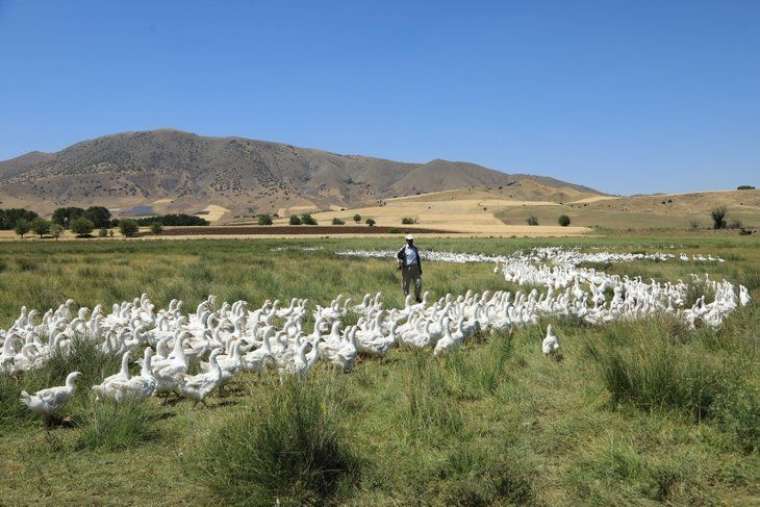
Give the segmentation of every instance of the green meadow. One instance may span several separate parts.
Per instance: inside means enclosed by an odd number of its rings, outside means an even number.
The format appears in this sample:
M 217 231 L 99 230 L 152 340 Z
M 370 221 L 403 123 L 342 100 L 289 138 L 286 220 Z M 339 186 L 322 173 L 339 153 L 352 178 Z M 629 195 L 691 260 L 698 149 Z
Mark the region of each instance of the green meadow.
M 760 241 L 754 236 L 697 234 L 541 239 L 417 239 L 421 249 L 497 254 L 547 245 L 621 251 L 705 253 L 725 257 L 726 263 L 641 262 L 599 266 L 611 273 L 675 281 L 697 272 L 747 285 L 753 297 L 752 304 L 733 313 L 720 329 L 690 329 L 667 315 L 595 327 L 570 319 L 555 319 L 508 333 L 485 333 L 445 358 L 434 358 L 431 352 L 394 349 L 383 360 L 363 359 L 350 374 L 338 373 L 321 362 L 305 381 L 280 383 L 277 374 L 237 376 L 225 396 L 213 395 L 207 409 L 185 401 L 166 405 L 154 398 L 140 405 L 95 403 L 88 387 L 118 370 L 119 360 L 80 342 L 68 358 L 56 358 L 43 368 L 17 377 L 0 376 L 0 505 L 368 505 L 744 505 L 760 504 Z M 387 306 L 401 306 L 400 279 L 392 261 L 337 257 L 335 250 L 399 248 L 399 239 L 325 239 L 301 240 L 19 241 L 0 244 L 0 328 L 10 327 L 23 305 L 44 311 L 70 298 L 82 306 L 109 305 L 146 293 L 160 309 L 173 298 L 182 299 L 188 312 L 211 293 L 223 301 L 248 300 L 254 309 L 267 299 L 301 297 L 323 305 L 341 293 L 358 302 L 365 293 L 381 291 Z M 493 273 L 493 265 L 426 263 L 424 285 L 433 297 L 490 289 L 518 290 Z M 66 409 L 70 424 L 48 430 L 18 402 L 19 391 L 61 384 L 67 372 L 82 370 L 78 393 Z M 546 324 L 552 323 L 561 340 L 562 361 L 549 360 L 540 352 Z

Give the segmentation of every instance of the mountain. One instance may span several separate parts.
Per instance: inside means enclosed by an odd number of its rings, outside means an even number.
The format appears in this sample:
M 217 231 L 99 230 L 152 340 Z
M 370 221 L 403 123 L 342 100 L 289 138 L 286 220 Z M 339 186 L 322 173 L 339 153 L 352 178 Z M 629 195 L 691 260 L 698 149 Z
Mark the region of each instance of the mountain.
M 157 130 L 116 134 L 82 142 L 55 153 L 34 152 L 0 163 L 0 207 L 24 206 L 45 214 L 60 206 L 105 205 L 124 215 L 137 208 L 145 212 L 196 212 L 209 206 L 230 211 L 227 218 L 297 206 L 321 209 L 357 206 L 393 197 L 458 189 L 489 189 L 509 187 L 514 199 L 566 201 L 601 195 L 593 189 L 549 178 L 526 175 L 510 175 L 471 163 L 436 160 L 422 164 L 400 162 L 356 155 L 346 155 L 236 137 L 206 137 L 174 130 Z

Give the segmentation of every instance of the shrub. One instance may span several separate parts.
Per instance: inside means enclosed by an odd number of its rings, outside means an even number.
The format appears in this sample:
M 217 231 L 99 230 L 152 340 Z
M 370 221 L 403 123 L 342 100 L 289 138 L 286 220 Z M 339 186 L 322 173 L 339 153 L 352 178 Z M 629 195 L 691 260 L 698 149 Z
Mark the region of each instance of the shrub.
M 313 218 L 311 214 L 307 213 L 303 213 L 300 218 L 303 225 L 318 225 L 317 220 Z
M 722 229 L 726 227 L 726 222 L 725 218 L 727 211 L 725 207 L 719 207 L 714 209 L 713 209 L 711 213 L 711 217 L 713 221 L 713 227 L 715 230 Z
M 147 404 L 139 401 L 128 401 L 120 403 L 106 401 L 94 404 L 91 412 L 83 419 L 84 427 L 80 434 L 75 446 L 78 449 L 104 449 L 110 451 L 123 450 L 135 447 L 145 442 L 155 439 L 158 435 L 157 431 L 151 427 L 153 416 Z
M 163 227 L 161 223 L 159 222 L 155 222 L 151 224 L 150 229 L 152 234 L 156 235 L 160 235 L 163 231 Z
M 24 219 L 19 219 L 16 223 L 14 227 L 15 233 L 23 239 L 24 235 L 30 231 L 31 227 L 28 221 Z
M 357 482 L 359 474 L 358 461 L 338 427 L 335 412 L 338 407 L 336 402 L 330 398 L 315 383 L 292 380 L 269 392 L 265 401 L 251 410 L 233 417 L 205 439 L 191 465 L 206 485 L 229 503 L 255 505 L 322 505 L 331 503 L 343 482 Z
M 353 217 L 353 221 L 358 224 L 359 223 L 361 222 L 362 218 L 360 214 L 355 214 Z
M 119 221 L 119 229 L 121 233 L 125 238 L 130 237 L 136 236 L 139 230 L 138 222 L 130 219 L 124 219 Z
M 539 225 L 539 222 L 537 217 L 533 215 L 530 215 L 527 219 L 527 224 L 530 226 L 535 226 Z
M 64 231 L 64 227 L 56 223 L 52 223 L 50 227 L 50 234 L 53 238 L 58 239 L 63 232 Z
M 31 226 L 32 231 L 36 234 L 41 238 L 45 235 L 49 233 L 51 224 L 48 221 L 38 217 L 32 221 Z
M 571 221 L 570 217 L 564 214 L 559 216 L 558 220 L 558 224 L 563 227 L 566 227 L 570 225 Z
M 71 231 L 77 235 L 77 237 L 84 237 L 90 235 L 94 228 L 95 227 L 92 221 L 84 217 L 79 217 L 72 222 L 70 226 Z
M 727 225 L 727 228 L 732 229 L 742 229 L 743 227 L 743 225 L 741 221 L 737 220 L 733 220 L 730 224 Z
M 291 215 L 289 218 L 289 224 L 292 225 L 301 225 L 301 219 L 296 215 Z
M 263 226 L 268 226 L 273 224 L 273 222 L 272 217 L 268 214 L 259 214 L 258 217 L 257 221 L 258 225 Z
M 700 228 L 700 223 L 699 221 L 695 219 L 691 219 L 689 222 L 689 225 L 692 230 L 696 230 Z
M 98 237 L 102 238 L 107 237 L 108 237 L 109 230 L 106 228 L 100 228 L 98 232 Z
M 365 222 L 367 225 L 371 227 L 375 225 L 376 223 L 376 221 L 372 218 L 367 218 Z
M 401 221 L 402 224 L 405 225 L 409 225 L 417 223 L 416 219 L 415 219 L 411 217 L 403 217 Z
M 332 225 L 344 225 L 345 223 L 345 221 L 339 218 L 336 217 L 332 219 Z

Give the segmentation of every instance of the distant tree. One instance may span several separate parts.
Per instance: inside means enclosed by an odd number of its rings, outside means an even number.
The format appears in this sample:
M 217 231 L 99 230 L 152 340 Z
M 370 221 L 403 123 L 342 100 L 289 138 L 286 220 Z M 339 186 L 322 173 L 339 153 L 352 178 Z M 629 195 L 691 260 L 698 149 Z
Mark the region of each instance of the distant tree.
M 64 231 L 64 227 L 59 224 L 55 223 L 52 223 L 50 227 L 50 235 L 57 240 L 63 232 Z
M 109 231 L 107 228 L 100 228 L 98 232 L 98 237 L 102 238 L 107 237 L 108 237 Z
M 527 219 L 527 224 L 530 226 L 535 226 L 539 225 L 539 223 L 538 218 L 533 215 L 530 215 Z
M 303 225 L 318 225 L 318 223 L 316 219 L 314 219 L 312 215 L 308 213 L 303 213 L 300 218 Z
M 210 222 L 200 217 L 194 215 L 180 214 L 168 214 L 166 215 L 152 216 L 136 219 L 136 223 L 140 226 L 150 226 L 153 222 L 158 222 L 165 226 L 208 226 Z M 119 225 L 118 224 L 113 226 L 115 227 Z
M 375 225 L 376 223 L 376 221 L 372 218 L 367 218 L 365 222 L 367 225 L 371 227 Z
M 713 221 L 713 228 L 716 230 L 725 228 L 727 224 L 725 219 L 727 211 L 726 207 L 720 207 L 713 209 L 711 213 L 711 217 Z
M 66 207 L 64 208 L 59 208 L 55 210 L 52 217 L 52 221 L 66 228 L 70 228 L 71 224 L 78 218 L 83 216 L 85 212 L 84 209 L 77 207 Z
M 737 187 L 737 190 L 754 190 L 755 188 L 754 186 L 750 185 L 741 185 Z
M 139 228 L 138 223 L 134 220 L 128 219 L 124 219 L 119 221 L 119 227 L 120 231 L 124 238 L 133 237 L 137 235 Z
M 559 216 L 558 221 L 559 225 L 563 227 L 569 226 L 571 222 L 571 220 L 569 216 L 565 214 Z
M 359 223 L 361 222 L 362 218 L 360 214 L 355 214 L 353 217 L 353 221 L 358 224 Z
M 8 209 L 0 209 L 0 229 L 9 230 L 14 228 L 19 219 L 23 219 L 30 223 L 38 217 L 37 213 L 21 208 L 10 208 Z
M 17 220 L 14 229 L 15 233 L 23 239 L 24 235 L 30 231 L 30 223 L 26 220 L 22 218 L 22 219 Z
M 273 224 L 273 222 L 272 217 L 268 214 L 261 214 L 259 215 L 258 216 L 258 225 L 263 226 L 268 226 Z
M 163 232 L 163 227 L 160 222 L 155 222 L 151 224 L 150 229 L 152 234 L 155 235 L 159 235 Z
M 292 225 L 301 225 L 301 219 L 296 215 L 291 215 L 289 218 L 289 224 Z
M 83 237 L 87 236 L 91 234 L 95 227 L 92 221 L 88 219 L 83 216 L 78 217 L 70 225 L 70 230 L 78 236 L 76 237 Z
M 45 235 L 49 233 L 51 224 L 50 222 L 39 217 L 32 221 L 31 226 L 32 231 L 36 234 L 41 238 Z
M 345 223 L 345 221 L 339 218 L 336 217 L 332 219 L 332 225 L 344 225 Z
M 88 208 L 84 211 L 83 216 L 89 220 L 94 224 L 96 228 L 105 228 L 110 225 L 111 213 L 107 208 L 100 206 L 94 206 Z

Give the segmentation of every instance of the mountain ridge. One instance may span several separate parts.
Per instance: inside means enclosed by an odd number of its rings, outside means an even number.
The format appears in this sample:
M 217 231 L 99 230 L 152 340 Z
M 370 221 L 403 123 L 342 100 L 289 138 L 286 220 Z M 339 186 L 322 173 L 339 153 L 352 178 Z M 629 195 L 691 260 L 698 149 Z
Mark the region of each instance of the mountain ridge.
M 212 204 L 223 207 L 238 215 L 272 211 L 284 207 L 300 206 L 327 209 L 331 207 L 351 207 L 400 196 L 462 188 L 508 188 L 515 198 L 566 201 L 603 194 L 597 190 L 548 177 L 505 173 L 468 162 L 436 159 L 423 163 L 402 162 L 356 154 L 346 155 L 313 148 L 303 148 L 284 143 L 256 140 L 236 136 L 220 137 L 203 136 L 173 129 L 123 132 L 81 141 L 54 153 L 34 151 L 0 163 L 0 200 L 3 207 L 26 205 L 46 213 L 59 206 L 102 204 L 122 211 L 135 206 L 155 205 L 157 212 L 194 212 Z

